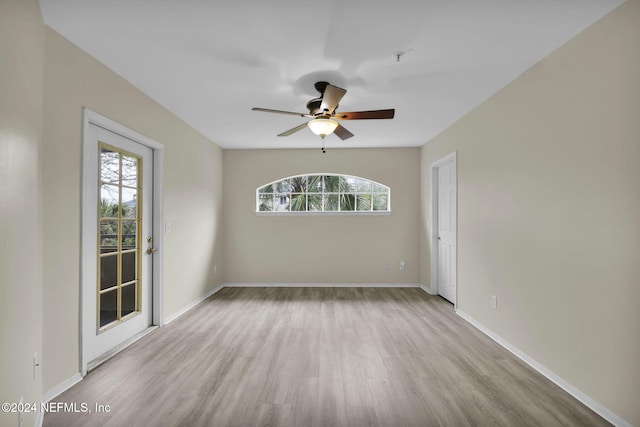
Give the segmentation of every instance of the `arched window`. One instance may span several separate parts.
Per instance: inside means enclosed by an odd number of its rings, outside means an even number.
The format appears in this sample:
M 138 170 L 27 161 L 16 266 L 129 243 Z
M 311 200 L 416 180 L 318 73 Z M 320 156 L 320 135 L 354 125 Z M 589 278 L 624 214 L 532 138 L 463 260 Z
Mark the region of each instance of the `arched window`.
M 289 177 L 265 185 L 256 189 L 256 212 L 265 213 L 302 212 L 315 213 L 327 212 L 334 213 L 354 213 L 363 214 L 369 212 L 381 213 L 390 212 L 390 188 L 382 184 L 363 178 L 354 176 L 334 174 L 309 174 Z

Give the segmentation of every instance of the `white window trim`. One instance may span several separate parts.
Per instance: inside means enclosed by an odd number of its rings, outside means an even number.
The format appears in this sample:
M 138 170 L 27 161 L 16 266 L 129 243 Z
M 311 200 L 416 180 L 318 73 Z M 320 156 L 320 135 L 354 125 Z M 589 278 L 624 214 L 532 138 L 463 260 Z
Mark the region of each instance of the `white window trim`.
M 382 216 L 391 215 L 391 210 L 387 211 L 260 211 L 256 212 L 256 216 Z
M 262 185 L 256 188 L 255 195 L 255 207 L 257 216 L 314 216 L 357 215 L 355 216 L 369 215 L 378 216 L 391 214 L 391 190 L 389 186 L 367 178 L 347 174 L 331 173 L 321 172 L 323 173 L 308 173 L 289 176 L 278 179 Z M 260 194 L 276 194 L 276 192 L 270 193 L 260 193 L 260 190 L 265 187 L 274 185 L 280 182 L 294 178 L 305 177 L 309 176 L 335 176 L 349 178 L 356 180 L 361 180 L 369 182 L 372 186 L 377 185 L 386 189 L 386 193 L 378 193 L 387 195 L 387 210 L 351 211 L 293 211 L 260 211 Z M 356 191 L 345 193 L 354 195 L 363 194 L 377 194 L 372 191 L 369 192 Z M 326 192 L 309 192 L 300 194 L 319 194 L 323 195 L 330 194 L 342 194 L 333 192 Z M 287 193 L 290 194 L 299 194 L 297 193 Z

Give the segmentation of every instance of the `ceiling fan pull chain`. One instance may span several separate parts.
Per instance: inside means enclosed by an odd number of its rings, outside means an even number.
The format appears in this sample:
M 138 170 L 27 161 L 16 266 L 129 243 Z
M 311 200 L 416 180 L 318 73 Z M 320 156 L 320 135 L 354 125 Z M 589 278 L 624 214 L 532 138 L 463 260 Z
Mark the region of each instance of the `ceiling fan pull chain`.
M 322 141 L 322 144 L 321 149 L 323 153 L 326 153 L 325 146 L 325 137 L 323 136 L 321 137 Z

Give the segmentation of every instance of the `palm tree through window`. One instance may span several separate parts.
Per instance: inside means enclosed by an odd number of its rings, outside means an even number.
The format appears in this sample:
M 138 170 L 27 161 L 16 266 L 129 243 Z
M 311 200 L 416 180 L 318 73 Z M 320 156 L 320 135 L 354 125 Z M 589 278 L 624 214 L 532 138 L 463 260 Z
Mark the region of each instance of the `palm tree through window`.
M 378 212 L 390 212 L 390 188 L 382 184 L 363 178 L 349 175 L 329 174 L 311 174 L 294 176 L 275 181 L 258 188 L 256 192 L 256 212 L 348 212 L 355 213 Z

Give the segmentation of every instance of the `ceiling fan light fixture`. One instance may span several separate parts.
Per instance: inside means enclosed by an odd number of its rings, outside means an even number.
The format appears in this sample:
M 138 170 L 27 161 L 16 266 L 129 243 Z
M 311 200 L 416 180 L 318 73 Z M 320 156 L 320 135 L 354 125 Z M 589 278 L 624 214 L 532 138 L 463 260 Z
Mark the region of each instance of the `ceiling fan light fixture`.
M 338 123 L 334 120 L 327 118 L 317 118 L 308 122 L 307 125 L 312 132 L 317 135 L 323 138 L 331 133 L 338 127 Z

